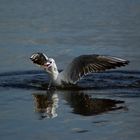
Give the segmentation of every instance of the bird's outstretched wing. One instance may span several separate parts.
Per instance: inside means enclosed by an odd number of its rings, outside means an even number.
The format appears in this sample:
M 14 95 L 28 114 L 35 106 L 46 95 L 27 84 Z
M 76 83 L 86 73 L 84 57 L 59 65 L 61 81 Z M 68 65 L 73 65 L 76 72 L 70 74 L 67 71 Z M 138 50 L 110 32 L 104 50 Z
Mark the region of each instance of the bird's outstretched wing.
M 48 59 L 48 57 L 43 53 L 37 52 L 39 53 L 36 53 L 32 54 L 30 58 L 32 61 L 34 63 L 40 66 L 46 63 Z
M 114 68 L 119 67 L 127 65 L 129 62 L 129 61 L 119 58 L 110 56 L 100 55 L 92 54 L 94 55 L 82 55 L 78 57 L 75 58 L 68 66 L 65 70 L 61 72 L 61 76 L 63 77 L 63 81 L 74 84 L 79 80 L 85 75 L 89 73 L 95 72 L 99 72 L 104 71 L 108 69 L 116 69 Z

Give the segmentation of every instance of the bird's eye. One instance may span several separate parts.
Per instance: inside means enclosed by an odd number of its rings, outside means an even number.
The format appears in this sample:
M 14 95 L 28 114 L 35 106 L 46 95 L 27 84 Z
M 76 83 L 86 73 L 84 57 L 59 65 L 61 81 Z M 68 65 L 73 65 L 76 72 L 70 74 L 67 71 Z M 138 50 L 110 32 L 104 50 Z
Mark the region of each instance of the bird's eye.
M 53 61 L 50 61 L 50 65 L 52 62 Z

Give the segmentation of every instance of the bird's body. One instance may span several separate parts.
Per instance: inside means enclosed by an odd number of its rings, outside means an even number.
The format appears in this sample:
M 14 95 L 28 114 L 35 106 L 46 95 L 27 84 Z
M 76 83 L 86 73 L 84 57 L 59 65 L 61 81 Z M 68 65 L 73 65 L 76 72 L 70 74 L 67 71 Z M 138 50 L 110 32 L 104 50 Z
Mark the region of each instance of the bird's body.
M 60 86 L 62 87 L 67 84 L 67 85 L 71 84 L 75 84 L 84 76 L 90 73 L 95 72 L 99 72 L 104 71 L 108 69 L 114 69 L 117 67 L 119 67 L 127 65 L 129 62 L 129 61 L 119 58 L 110 56 L 91 54 L 93 55 L 82 55 L 75 58 L 63 71 L 59 73 L 59 72 L 54 59 L 52 58 L 48 58 L 45 54 L 41 53 L 34 53 L 30 58 L 33 62 L 34 63 L 40 66 L 49 74 L 50 78 L 50 82 L 49 86 L 52 84 L 56 86 Z

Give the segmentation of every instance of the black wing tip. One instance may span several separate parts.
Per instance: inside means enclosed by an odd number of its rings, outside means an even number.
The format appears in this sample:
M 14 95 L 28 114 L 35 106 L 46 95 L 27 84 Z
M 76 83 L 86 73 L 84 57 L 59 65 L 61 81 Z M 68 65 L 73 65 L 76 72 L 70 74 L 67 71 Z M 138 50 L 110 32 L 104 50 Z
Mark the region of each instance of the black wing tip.
M 130 62 L 131 61 L 125 60 L 123 61 L 121 61 L 116 63 L 116 67 L 119 67 L 128 65 Z
M 122 63 L 124 66 L 129 64 L 131 62 L 128 60 L 126 60 L 123 62 Z
M 128 60 L 126 60 L 126 64 L 129 64 L 131 62 Z

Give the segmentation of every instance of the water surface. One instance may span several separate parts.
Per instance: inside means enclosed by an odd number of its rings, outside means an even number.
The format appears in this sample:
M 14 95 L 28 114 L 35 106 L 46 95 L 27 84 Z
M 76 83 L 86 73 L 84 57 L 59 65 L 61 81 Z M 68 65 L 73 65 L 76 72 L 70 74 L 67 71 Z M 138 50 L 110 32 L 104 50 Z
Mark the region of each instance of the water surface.
M 125 0 L 127 1 L 116 0 L 112 1 L 108 0 L 86 0 L 72 1 L 64 0 L 58 1 L 44 0 L 40 1 L 36 0 L 17 0 L 5 0 L 0 2 L 0 113 L 0 140 L 14 139 L 18 139 L 57 140 L 59 139 L 64 140 L 78 139 L 83 140 L 87 139 L 92 140 L 111 140 L 115 138 L 121 140 L 138 140 L 140 136 L 140 112 L 139 108 L 140 104 L 140 66 L 139 62 L 140 58 L 139 52 L 140 52 L 140 2 L 139 0 Z M 41 51 L 45 53 L 49 56 L 55 58 L 59 69 L 63 69 L 74 57 L 83 54 L 90 54 L 94 53 L 117 56 L 130 60 L 129 66 L 112 71 L 89 75 L 79 82 L 77 86 L 66 89 L 55 89 L 47 91 L 48 80 L 48 75 L 30 62 L 29 58 L 32 53 Z

